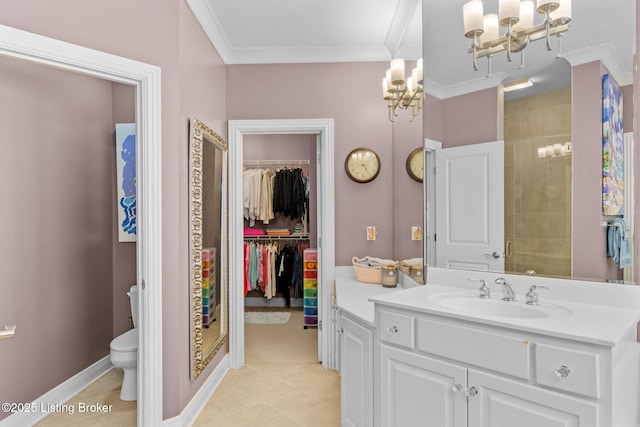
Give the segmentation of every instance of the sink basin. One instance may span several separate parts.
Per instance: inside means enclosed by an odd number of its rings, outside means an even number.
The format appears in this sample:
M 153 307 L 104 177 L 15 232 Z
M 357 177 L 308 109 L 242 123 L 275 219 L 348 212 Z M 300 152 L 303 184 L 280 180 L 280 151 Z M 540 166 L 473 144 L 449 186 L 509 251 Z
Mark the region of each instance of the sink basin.
M 504 301 L 499 298 L 484 299 L 466 294 L 456 294 L 447 293 L 443 294 L 437 294 L 430 297 L 430 301 L 435 304 L 449 309 L 470 314 L 499 317 L 514 318 L 541 319 L 552 317 L 565 317 L 569 315 L 570 311 L 563 307 L 542 302 L 540 305 L 528 305 L 521 301 Z

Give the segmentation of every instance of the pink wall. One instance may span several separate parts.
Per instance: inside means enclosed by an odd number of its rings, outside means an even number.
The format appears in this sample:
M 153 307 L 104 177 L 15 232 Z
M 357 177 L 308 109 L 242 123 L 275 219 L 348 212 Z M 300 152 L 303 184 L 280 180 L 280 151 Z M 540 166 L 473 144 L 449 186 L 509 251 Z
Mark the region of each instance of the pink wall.
M 389 121 L 387 109 L 377 89 L 389 64 L 381 62 L 367 63 L 244 65 L 232 65 L 227 67 L 227 113 L 229 119 L 268 119 L 335 118 L 335 169 L 336 265 L 350 265 L 352 256 L 372 256 L 389 258 L 394 256 L 394 214 L 400 209 L 421 211 L 422 197 L 420 188 L 410 188 L 411 206 L 394 206 L 389 195 L 393 194 L 395 182 L 406 173 L 402 167 L 399 171 L 395 166 L 394 159 L 395 153 L 394 126 L 415 126 L 419 130 L 413 135 L 417 141 L 407 141 L 408 146 L 421 146 L 422 137 L 419 131 L 422 127 L 419 121 L 407 125 L 410 118 L 403 114 L 393 126 Z M 344 171 L 344 159 L 351 150 L 358 147 L 368 147 L 374 149 L 381 158 L 382 165 L 380 174 L 376 180 L 367 184 L 358 184 L 349 180 Z M 377 241 L 366 241 L 366 229 L 367 225 L 375 225 L 379 232 Z
M 6 25 L 159 66 L 162 70 L 163 252 L 163 318 L 172 320 L 163 324 L 164 402 L 164 419 L 178 415 L 217 363 L 217 358 L 197 381 L 191 382 L 189 375 L 189 297 L 188 260 L 187 170 L 188 118 L 197 116 L 226 138 L 225 96 L 225 68 L 184 1 L 180 0 L 158 2 L 150 0 L 132 2 L 121 0 L 100 3 L 71 0 L 62 5 L 39 0 L 7 0 L 0 7 L 0 24 Z M 31 366 L 41 365 L 42 349 L 53 347 L 44 342 L 30 341 Z M 42 375 L 32 386 L 47 389 L 61 381 Z M 62 378 L 67 378 L 89 365 L 87 361 L 76 363 L 75 368 L 67 372 L 61 367 Z M 108 341 L 117 325 L 109 320 L 109 339 L 105 340 L 102 355 L 93 355 L 91 362 L 108 353 Z M 109 282 L 107 307 L 111 314 L 112 289 Z M 48 362 L 47 367 L 48 375 L 57 370 Z M 112 265 L 109 261 L 107 277 L 111 277 Z M 81 328 L 91 323 L 81 322 L 74 327 Z M 65 348 L 75 348 L 84 343 L 74 343 Z M 46 141 L 45 134 L 38 134 L 39 140 Z M 26 401 L 15 397 L 8 401 Z M 74 306 L 66 299 L 65 306 Z M 118 296 L 119 290 L 113 289 L 113 294 Z M 110 118 L 111 104 L 106 116 Z M 111 233 L 106 240 L 111 241 Z
M 498 126 L 498 104 L 499 100 L 497 88 L 491 88 L 469 94 L 448 98 L 442 101 L 443 120 L 442 124 L 443 134 L 442 142 L 444 148 L 452 147 L 497 140 L 499 135 Z
M 606 254 L 606 230 L 600 225 L 609 218 L 601 214 L 602 200 L 602 175 L 602 129 L 601 125 L 602 91 L 602 75 L 606 72 L 599 61 L 572 67 L 573 143 L 573 276 L 577 278 L 620 278 L 620 271 Z
M 2 134 L 0 165 L 3 207 L 0 211 L 0 269 L 3 275 L 0 303 L 0 324 L 17 324 L 17 333 L 13 339 L 0 342 L 0 400 L 8 402 L 29 402 L 109 353 L 109 343 L 113 336 L 112 283 L 113 247 L 112 242 L 115 206 L 113 186 L 115 165 L 112 113 L 112 84 L 105 81 L 0 56 L 2 105 L 0 119 Z M 0 419 L 10 414 L 0 412 Z

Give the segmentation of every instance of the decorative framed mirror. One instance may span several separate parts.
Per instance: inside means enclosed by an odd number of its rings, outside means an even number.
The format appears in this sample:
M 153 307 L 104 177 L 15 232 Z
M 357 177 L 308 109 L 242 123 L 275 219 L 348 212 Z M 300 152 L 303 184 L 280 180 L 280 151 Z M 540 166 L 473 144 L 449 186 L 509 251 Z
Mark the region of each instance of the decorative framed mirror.
M 228 148 L 224 139 L 198 119 L 192 118 L 190 122 L 189 153 L 189 220 L 190 240 L 189 244 L 191 319 L 191 377 L 194 381 L 228 340 L 228 226 L 227 222 L 228 200 L 227 162 Z

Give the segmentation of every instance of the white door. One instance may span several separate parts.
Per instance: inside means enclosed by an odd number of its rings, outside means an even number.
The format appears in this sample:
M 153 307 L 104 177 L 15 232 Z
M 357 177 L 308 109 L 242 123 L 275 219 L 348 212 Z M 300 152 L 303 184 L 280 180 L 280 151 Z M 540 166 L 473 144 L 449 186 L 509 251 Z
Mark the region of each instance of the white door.
M 410 352 L 390 347 L 382 344 L 379 348 L 379 385 L 377 389 L 379 393 L 379 427 L 423 426 L 428 427 L 467 427 L 467 398 L 464 393 L 454 391 L 454 385 L 459 385 L 461 389 L 466 389 L 466 368 Z
M 504 271 L 504 141 L 493 142 L 436 150 L 436 213 L 435 223 L 436 266 L 443 267 L 469 269 L 487 271 Z

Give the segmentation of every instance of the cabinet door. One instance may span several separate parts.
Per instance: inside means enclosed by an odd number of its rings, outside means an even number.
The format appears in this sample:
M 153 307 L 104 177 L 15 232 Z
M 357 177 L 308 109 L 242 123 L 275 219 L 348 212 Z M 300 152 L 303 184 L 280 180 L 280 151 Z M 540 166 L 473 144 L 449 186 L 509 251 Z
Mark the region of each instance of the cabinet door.
M 514 426 L 523 427 L 595 427 L 599 426 L 597 404 L 584 400 L 568 396 L 549 390 L 483 373 L 470 369 L 468 375 L 468 387 L 475 387 L 478 391 L 478 395 L 469 398 L 469 427 L 510 427 Z
M 440 361 L 411 352 L 394 348 L 380 344 L 379 349 L 379 391 L 380 395 L 379 414 L 381 427 L 419 426 L 430 427 L 467 427 L 467 398 L 463 392 L 454 393 L 453 386 L 459 383 L 463 390 L 466 389 L 466 369 L 452 364 Z
M 341 330 L 341 341 L 340 345 L 341 351 L 341 408 L 342 426 L 357 427 L 369 427 L 373 425 L 373 331 L 343 316 L 340 320 Z

